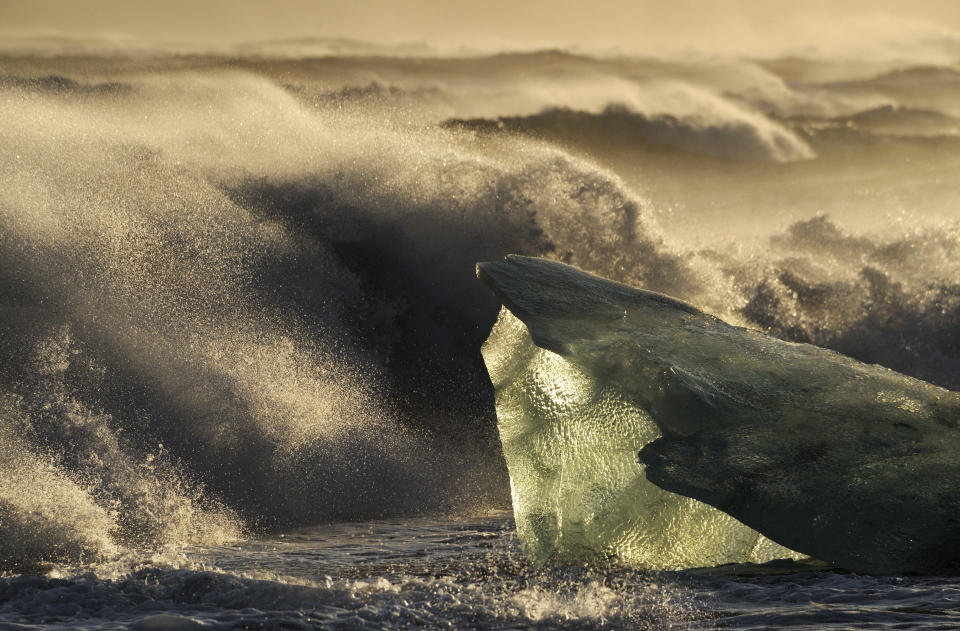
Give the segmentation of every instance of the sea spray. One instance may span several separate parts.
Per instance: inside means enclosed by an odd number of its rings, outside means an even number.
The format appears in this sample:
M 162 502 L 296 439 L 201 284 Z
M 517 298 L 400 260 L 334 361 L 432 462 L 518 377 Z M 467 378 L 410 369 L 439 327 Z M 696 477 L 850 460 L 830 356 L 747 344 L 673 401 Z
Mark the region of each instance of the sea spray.
M 0 209 L 3 305 L 10 329 L 3 343 L 3 381 L 27 430 L 14 432 L 39 459 L 78 499 L 74 504 L 91 517 L 73 517 L 73 560 L 110 551 L 111 547 L 228 540 L 245 529 L 274 528 L 352 517 L 462 508 L 502 498 L 502 464 L 492 447 L 490 392 L 476 351 L 497 309 L 469 279 L 475 259 L 514 252 L 547 253 L 578 261 L 607 259 L 604 263 L 672 285 L 689 282 L 681 261 L 663 250 L 646 226 L 644 203 L 607 172 L 548 147 L 507 142 L 496 152 L 456 144 L 451 132 L 402 129 L 355 116 L 312 111 L 266 79 L 234 75 L 133 80 L 125 91 L 95 91 L 89 100 L 62 100 L 62 91 L 13 82 L 3 93 L 0 108 L 15 125 L 5 128 Z M 60 536 L 10 562 L 61 560 Z M 216 102 L 215 111 L 196 106 Z

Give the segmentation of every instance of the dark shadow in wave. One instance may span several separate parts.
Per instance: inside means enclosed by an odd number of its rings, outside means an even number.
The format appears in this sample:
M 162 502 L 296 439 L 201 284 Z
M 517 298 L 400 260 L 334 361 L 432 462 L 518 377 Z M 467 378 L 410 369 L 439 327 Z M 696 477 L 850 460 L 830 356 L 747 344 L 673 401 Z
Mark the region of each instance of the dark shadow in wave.
M 33 77 L 14 75 L 2 75 L 0 79 L 0 90 L 22 90 L 47 94 L 70 96 L 115 96 L 128 93 L 133 88 L 128 84 L 117 82 L 96 83 L 92 84 L 80 83 L 70 78 L 58 75 L 51 75 L 39 77 Z
M 759 162 L 778 162 L 809 158 L 800 140 L 792 139 L 786 132 L 767 134 L 746 121 L 719 123 L 689 120 L 666 114 L 650 116 L 632 111 L 622 105 L 609 105 L 599 114 L 563 108 L 549 109 L 535 115 L 489 119 L 450 119 L 442 125 L 448 128 L 469 130 L 480 133 L 517 133 L 562 142 L 570 142 L 599 148 L 612 143 L 617 146 L 647 147 L 699 154 L 720 158 Z
M 333 189 L 323 182 L 306 180 L 282 181 L 256 179 L 223 188 L 235 202 L 283 224 L 292 232 L 312 241 L 312 250 L 330 252 L 355 278 L 358 286 L 337 296 L 351 316 L 347 323 L 366 356 L 386 369 L 391 399 L 404 423 L 459 441 L 478 441 L 493 453 L 498 451 L 491 386 L 479 350 L 496 318 L 500 306 L 473 279 L 475 261 L 516 253 L 547 254 L 555 249 L 537 224 L 534 210 L 524 214 L 495 213 L 488 218 L 467 219 L 437 210 L 429 217 L 434 238 L 428 243 L 410 235 L 401 218 L 341 202 Z M 321 334 L 330 296 L 320 290 L 316 279 L 324 274 L 325 259 L 279 259 L 260 272 L 259 291 L 282 311 L 299 314 L 310 329 Z

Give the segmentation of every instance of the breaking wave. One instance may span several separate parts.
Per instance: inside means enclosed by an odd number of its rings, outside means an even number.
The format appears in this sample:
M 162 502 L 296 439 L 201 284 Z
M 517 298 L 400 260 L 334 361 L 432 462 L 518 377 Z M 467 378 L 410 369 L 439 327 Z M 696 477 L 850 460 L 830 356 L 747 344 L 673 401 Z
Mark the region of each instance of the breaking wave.
M 815 155 L 809 145 L 791 131 L 757 115 L 752 115 L 742 112 L 725 120 L 713 120 L 667 114 L 648 116 L 619 105 L 609 105 L 599 114 L 563 109 L 551 109 L 528 117 L 504 117 L 493 120 L 448 121 L 447 126 L 483 131 L 505 131 L 552 137 L 591 139 L 598 143 L 614 140 L 623 143 L 671 148 L 723 158 L 779 163 L 812 159 Z
M 405 59 L 367 61 L 311 61 L 311 79 L 292 79 L 307 61 L 288 60 L 282 85 L 254 60 L 139 70 L 134 60 L 120 82 L 90 77 L 40 72 L 0 79 L 0 312 L 7 328 L 0 344 L 0 565 L 6 569 L 110 557 L 126 550 L 192 542 L 223 542 L 247 533 L 346 518 L 466 510 L 510 501 L 494 420 L 492 391 L 478 351 L 498 312 L 496 301 L 474 281 L 474 263 L 515 253 L 556 258 L 610 278 L 681 297 L 723 316 L 792 340 L 810 341 L 950 387 L 960 386 L 959 230 L 954 224 L 851 233 L 822 216 L 802 220 L 757 246 L 694 248 L 660 234 L 653 205 L 618 176 L 561 148 L 578 134 L 658 146 L 746 161 L 776 170 L 796 161 L 815 162 L 820 149 L 785 122 L 824 88 L 789 85 L 754 64 L 735 64 L 701 73 L 736 86 L 736 98 L 693 68 L 647 60 L 598 60 L 553 52 L 415 63 Z M 876 98 L 822 98 L 824 116 L 853 116 Z M 349 75 L 332 89 L 323 72 Z M 903 114 L 878 110 L 870 120 Z M 464 68 L 484 77 L 468 82 Z
M 868 363 L 876 363 L 950 389 L 960 389 L 960 274 L 955 263 L 960 252 L 960 232 L 957 225 L 915 229 L 902 236 L 863 237 L 846 234 L 821 215 L 792 225 L 787 232 L 770 239 L 775 256 L 754 272 L 760 274 L 744 284 L 746 303 L 739 311 L 748 322 L 781 338 L 827 347 Z
M 500 156 L 453 144 L 449 133 L 394 128 L 371 119 L 312 112 L 268 80 L 234 75 L 146 80 L 119 96 L 90 104 L 11 83 L 0 97 L 5 161 L 0 166 L 0 286 L 7 333 L 0 348 L 4 449 L 0 465 L 9 475 L 1 505 L 5 567 L 109 555 L 116 547 L 227 540 L 250 528 L 275 528 L 340 518 L 457 509 L 485 502 L 505 502 L 505 474 L 496 444 L 490 388 L 477 352 L 498 310 L 473 281 L 474 262 L 515 252 L 555 255 L 578 263 L 606 251 L 605 268 L 646 269 L 676 283 L 685 273 L 644 228 L 644 204 L 609 174 L 547 147 L 503 147 Z

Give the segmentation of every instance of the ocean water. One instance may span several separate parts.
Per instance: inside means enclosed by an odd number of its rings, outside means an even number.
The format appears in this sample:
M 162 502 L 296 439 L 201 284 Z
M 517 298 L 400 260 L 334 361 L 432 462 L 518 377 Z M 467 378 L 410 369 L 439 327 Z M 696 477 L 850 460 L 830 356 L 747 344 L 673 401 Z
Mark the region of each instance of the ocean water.
M 496 431 L 492 391 L 479 351 L 500 306 L 474 278 L 474 264 L 514 253 L 554 258 L 636 286 L 672 294 L 733 323 L 825 347 L 953 389 L 960 387 L 960 123 L 960 68 L 952 56 L 854 61 L 814 54 L 759 58 L 600 56 L 561 50 L 447 56 L 378 47 L 337 49 L 301 43 L 210 53 L 121 49 L 43 41 L 3 47 L 0 68 L 0 432 L 0 624 L 15 628 L 169 628 L 478 627 L 751 628 L 955 628 L 957 583 L 953 578 L 862 576 L 807 565 L 657 572 L 634 568 L 537 568 L 520 551 L 511 527 L 509 482 Z
M 960 589 L 954 579 L 930 577 L 860 576 L 796 564 L 769 567 L 744 565 L 678 572 L 579 567 L 545 568 L 532 565 L 518 547 L 508 511 L 492 511 L 482 516 L 389 519 L 313 526 L 276 536 L 217 546 L 191 546 L 163 555 L 134 555 L 97 567 L 62 568 L 45 575 L 25 574 L 3 578 L 0 624 L 12 629 L 300 629 L 465 628 L 758 629 L 781 628 L 812 629 L 884 628 L 895 629 L 951 629 L 960 624 Z

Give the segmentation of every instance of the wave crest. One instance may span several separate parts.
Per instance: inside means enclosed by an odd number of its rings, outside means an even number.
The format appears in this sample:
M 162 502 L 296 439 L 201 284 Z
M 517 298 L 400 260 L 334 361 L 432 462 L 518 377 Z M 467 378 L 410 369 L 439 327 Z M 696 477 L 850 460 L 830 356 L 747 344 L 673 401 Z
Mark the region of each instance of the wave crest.
M 126 547 L 223 540 L 250 528 L 273 528 L 336 519 L 445 510 L 506 501 L 505 473 L 496 446 L 491 391 L 478 352 L 498 306 L 474 280 L 474 262 L 516 252 L 555 255 L 587 267 L 629 269 L 634 277 L 667 289 L 690 281 L 684 266 L 647 227 L 645 202 L 608 173 L 551 148 L 506 140 L 494 151 L 453 144 L 461 140 L 444 131 L 399 129 L 372 117 L 313 111 L 267 80 L 233 76 L 149 79 L 106 106 L 66 101 L 40 92 L 25 103 L 14 89 L 0 95 L 0 109 L 10 123 L 1 140 L 16 159 L 0 163 L 0 304 L 11 333 L 0 342 L 0 391 L 18 402 L 11 431 L 39 460 L 30 464 L 42 486 L 71 502 L 54 520 L 55 530 L 29 541 L 17 534 L 30 506 L 12 503 L 0 527 L 16 564 L 80 558 Z M 61 542 L 73 542 L 72 553 L 59 553 Z

